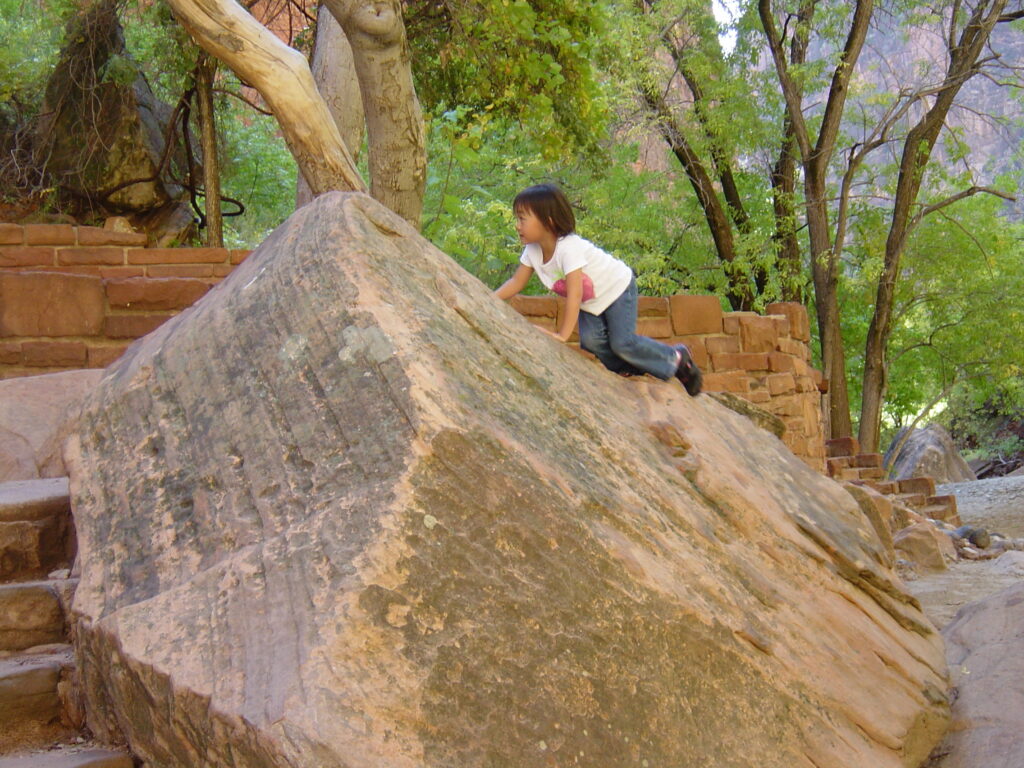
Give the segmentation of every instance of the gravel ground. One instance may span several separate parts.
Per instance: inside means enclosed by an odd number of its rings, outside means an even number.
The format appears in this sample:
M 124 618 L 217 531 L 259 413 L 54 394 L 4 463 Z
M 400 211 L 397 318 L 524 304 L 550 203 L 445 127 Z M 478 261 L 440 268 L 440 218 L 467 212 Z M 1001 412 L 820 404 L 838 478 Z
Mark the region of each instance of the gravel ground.
M 983 480 L 944 484 L 937 487 L 937 494 L 951 494 L 956 496 L 960 517 L 964 523 L 983 527 L 992 532 L 997 532 L 1011 538 L 1024 537 L 1024 476 L 993 478 Z

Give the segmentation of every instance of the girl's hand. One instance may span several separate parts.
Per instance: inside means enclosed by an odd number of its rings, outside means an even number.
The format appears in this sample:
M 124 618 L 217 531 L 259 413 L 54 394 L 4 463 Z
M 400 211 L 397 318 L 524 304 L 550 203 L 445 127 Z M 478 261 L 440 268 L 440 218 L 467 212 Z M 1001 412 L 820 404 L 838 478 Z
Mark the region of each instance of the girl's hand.
M 544 333 L 561 342 L 566 342 L 568 338 L 564 338 L 559 334 L 555 332 L 541 326 L 535 326 Z

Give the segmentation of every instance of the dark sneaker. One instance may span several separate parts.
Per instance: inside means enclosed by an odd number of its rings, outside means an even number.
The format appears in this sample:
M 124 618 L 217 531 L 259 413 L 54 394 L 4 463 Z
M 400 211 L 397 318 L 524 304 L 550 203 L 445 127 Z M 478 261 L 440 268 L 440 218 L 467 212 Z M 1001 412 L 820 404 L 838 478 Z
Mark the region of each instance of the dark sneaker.
M 698 395 L 702 390 L 702 376 L 701 372 L 694 362 L 688 348 L 685 344 L 678 344 L 673 347 L 680 353 L 680 362 L 675 373 L 675 375 L 683 385 L 689 395 L 694 396 Z

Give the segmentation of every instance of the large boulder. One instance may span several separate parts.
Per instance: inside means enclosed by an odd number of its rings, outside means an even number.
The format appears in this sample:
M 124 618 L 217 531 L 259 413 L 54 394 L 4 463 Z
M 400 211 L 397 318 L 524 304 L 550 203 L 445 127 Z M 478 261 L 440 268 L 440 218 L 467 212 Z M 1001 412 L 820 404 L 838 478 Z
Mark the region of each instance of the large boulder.
M 82 398 L 102 377 L 104 371 L 92 369 L 62 372 L 0 381 L 0 482 L 65 476 L 66 472 L 61 455 L 61 443 L 69 419 L 73 421 Z
M 365 195 L 334 193 L 300 209 L 217 288 L 126 351 L 87 400 L 77 433 L 67 443 L 82 578 L 75 599 L 77 646 L 92 732 L 110 739 L 121 729 L 135 753 L 154 766 L 414 767 L 604 765 L 880 768 L 917 766 L 943 733 L 949 715 L 942 639 L 895 578 L 871 523 L 846 491 L 793 456 L 778 439 L 709 397 L 689 398 L 677 382 L 620 378 L 539 332 L 393 214 Z
M 922 429 L 915 429 L 903 444 L 898 453 L 893 460 L 893 451 L 900 445 L 906 430 L 901 430 L 894 439 L 885 456 L 885 465 L 891 467 L 890 476 L 895 479 L 904 479 L 923 476 L 932 477 L 936 483 L 946 483 L 977 480 L 976 476 L 957 450 L 947 430 L 939 424 L 933 422 Z
M 1020 768 L 1024 754 L 1024 583 L 1018 583 L 982 600 L 964 606 L 943 632 L 948 644 L 948 658 L 958 694 L 954 709 L 954 723 L 943 749 L 942 768 Z M 999 558 L 1020 554 L 1015 551 Z

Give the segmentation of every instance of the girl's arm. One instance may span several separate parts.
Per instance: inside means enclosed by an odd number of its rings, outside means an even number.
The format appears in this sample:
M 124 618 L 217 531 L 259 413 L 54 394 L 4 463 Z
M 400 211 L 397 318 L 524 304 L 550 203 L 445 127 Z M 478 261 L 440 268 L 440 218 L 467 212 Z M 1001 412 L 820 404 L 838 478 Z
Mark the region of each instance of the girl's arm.
M 494 293 L 499 299 L 507 300 L 513 297 L 522 291 L 526 286 L 534 271 L 532 267 L 520 263 L 517 269 L 513 276 L 497 289 Z
M 562 324 L 555 337 L 564 342 L 568 341 L 576 326 L 580 310 L 583 287 L 583 276 L 582 267 L 567 273 L 565 278 L 566 286 L 566 300 Z

